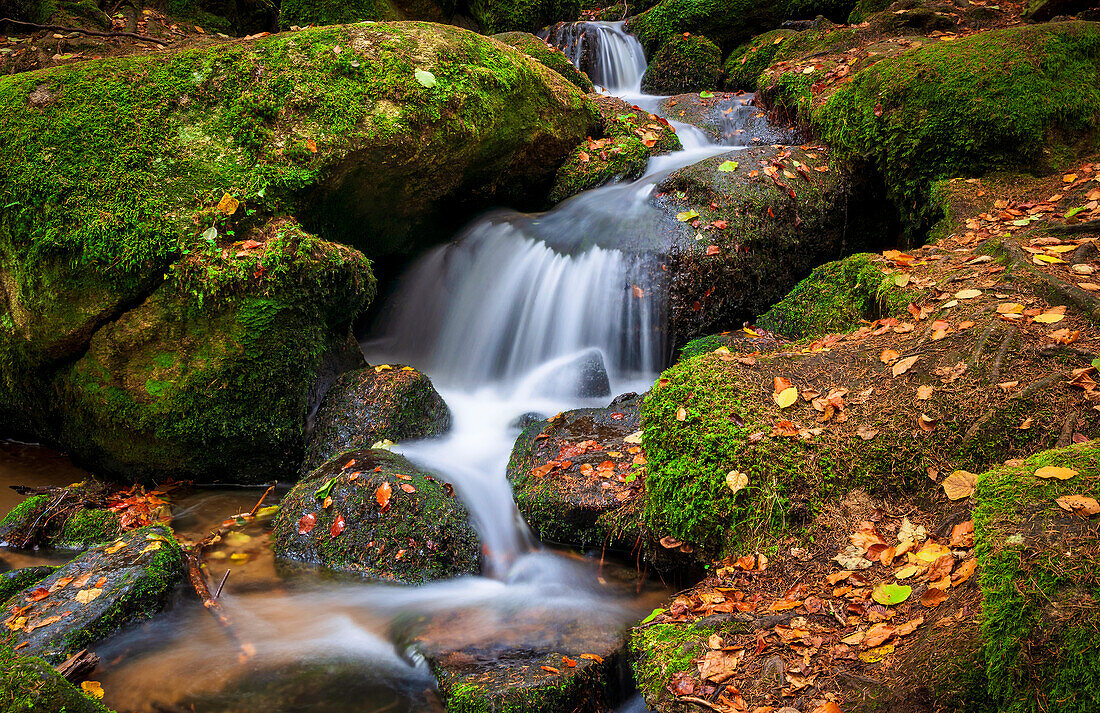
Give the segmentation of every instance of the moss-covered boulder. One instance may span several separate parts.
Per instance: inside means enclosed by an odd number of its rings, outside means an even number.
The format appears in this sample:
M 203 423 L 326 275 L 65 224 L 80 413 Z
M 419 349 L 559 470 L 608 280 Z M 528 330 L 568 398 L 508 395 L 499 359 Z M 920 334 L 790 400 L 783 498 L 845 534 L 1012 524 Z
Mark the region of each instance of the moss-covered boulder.
M 399 12 L 393 4 L 387 0 L 292 0 L 281 0 L 279 7 L 279 22 L 281 27 L 316 25 L 334 25 L 365 21 L 381 21 L 402 19 Z
M 748 354 L 777 351 L 784 343 L 773 335 L 761 334 L 747 328 L 733 332 L 726 332 L 697 338 L 690 341 L 681 348 L 678 359 L 680 361 L 718 350 L 724 350 L 731 353 Z
M 274 523 L 273 548 L 278 557 L 309 563 L 389 581 L 419 583 L 478 572 L 479 565 L 479 544 L 465 508 L 455 497 L 452 488 L 402 457 L 384 450 L 360 449 L 340 454 L 302 479 L 284 498 Z
M 778 29 L 758 35 L 732 51 L 725 60 L 724 69 L 726 87 L 733 90 L 755 91 L 761 74 L 771 64 L 781 48 L 782 42 L 797 34 L 794 30 Z
M 668 122 L 617 97 L 593 96 L 599 110 L 601 129 L 598 138 L 591 138 L 576 148 L 558 170 L 548 200 L 551 205 L 576 194 L 611 182 L 633 180 L 643 176 L 651 157 L 679 149 L 682 145 Z
M 725 51 L 730 51 L 754 35 L 776 28 L 785 18 L 785 2 L 766 3 L 755 0 L 662 0 L 654 6 L 627 21 L 627 29 L 636 36 L 649 52 L 654 52 L 675 37 L 688 33 L 705 35 Z
M 163 608 L 183 575 L 182 553 L 170 530 L 160 525 L 133 530 L 106 547 L 97 547 L 78 557 L 49 576 L 14 595 L 3 606 L 4 622 L 12 633 L 12 642 L 22 654 L 38 655 L 53 663 L 59 662 L 76 652 L 111 635 L 122 627 L 150 618 Z
M 344 373 L 328 391 L 313 419 L 313 429 L 309 436 L 303 472 L 312 471 L 333 457 L 346 451 L 367 448 L 380 441 L 389 440 L 394 442 L 440 435 L 449 429 L 451 422 L 449 409 L 427 376 L 411 367 L 399 365 L 382 365 Z
M 659 49 L 650 60 L 641 85 L 644 91 L 654 94 L 674 94 L 717 89 L 722 77 L 721 49 L 707 38 L 699 35 L 686 35 L 672 38 Z
M 592 83 L 586 74 L 573 65 L 561 50 L 549 44 L 538 36 L 525 32 L 507 32 L 493 35 L 493 38 L 517 49 L 560 75 L 586 93 L 592 92 L 594 88 Z
M 802 61 L 771 70 L 761 84 L 769 101 L 796 110 L 819 138 L 829 144 L 841 158 L 863 161 L 882 177 L 894 202 L 903 210 L 908 227 L 916 231 L 926 229 L 935 216 L 929 200 L 931 182 L 944 177 L 980 175 L 996 169 L 1019 168 L 1041 174 L 1059 170 L 1098 146 L 1100 119 L 1095 107 L 1100 103 L 1100 24 L 1086 22 L 1070 22 L 1000 29 L 974 34 L 957 41 L 932 43 L 885 58 L 856 73 L 849 81 L 836 82 L 815 93 L 812 89 L 837 63 L 819 57 L 809 75 Z M 1023 96 L 1043 96 L 1043 102 L 1027 102 Z
M 646 462 L 640 446 L 639 395 L 616 399 L 609 407 L 571 410 L 527 427 L 515 442 L 507 472 L 520 511 L 541 541 L 580 547 L 604 545 L 613 548 L 628 549 L 637 543 L 639 534 L 629 505 L 641 484 L 637 472 Z
M 782 299 L 756 320 L 757 326 L 795 340 L 810 337 L 818 337 L 832 333 L 845 333 L 857 330 L 861 323 L 874 321 L 881 318 L 904 314 L 911 297 L 897 284 L 894 276 L 886 274 L 871 254 L 856 254 L 839 261 L 831 262 L 816 268 L 810 275 L 800 282 Z
M 670 336 L 676 347 L 695 337 L 739 327 L 778 300 L 817 265 L 863 245 L 884 240 L 890 229 L 889 215 L 882 215 L 882 203 L 873 201 L 874 187 L 859 182 L 821 148 L 787 148 L 759 147 L 712 157 L 673 173 L 660 183 L 655 203 L 682 227 L 677 240 L 680 247 L 670 259 Z
M 97 467 L 129 477 L 176 474 L 190 478 L 257 480 L 292 471 L 300 459 L 308 394 L 330 356 L 345 348 L 350 323 L 373 296 L 373 280 L 363 254 L 317 238 L 317 233 L 356 244 L 372 256 L 393 255 L 439 240 L 471 210 L 503 202 L 540 206 L 558 164 L 594 127 L 595 110 L 580 90 L 515 50 L 465 30 L 420 22 L 324 28 L 160 55 L 107 59 L 0 79 L 0 108 L 7 118 L 0 143 L 0 186 L 7 197 L 0 213 L 0 270 L 4 277 L 0 339 L 0 421 L 6 428 L 54 440 Z
M 1077 713 L 1093 710 L 1100 695 L 1100 659 L 1096 656 L 1097 634 L 1100 630 L 1100 518 L 1095 507 L 1100 487 L 1100 442 L 1095 440 L 1066 448 L 1042 452 L 1016 465 L 997 468 L 978 477 L 974 517 L 976 549 L 981 566 L 983 655 L 989 702 L 999 710 L 1015 713 L 1035 713 L 1056 707 L 1060 712 Z M 1044 467 L 1070 469 L 1074 474 L 1066 479 L 1037 476 Z M 1073 511 L 1073 503 L 1084 497 L 1092 498 L 1091 509 Z
M 66 487 L 50 488 L 27 497 L 0 520 L 0 543 L 19 548 L 47 547 L 61 549 L 82 550 L 114 540 L 122 532 L 119 515 L 106 509 L 108 488 L 97 481 L 89 479 Z
M 90 695 L 83 692 L 65 679 L 48 663 L 40 657 L 25 657 L 13 652 L 9 645 L 0 645 L 0 713 L 111 713 L 108 709 Z
M 581 0 L 467 0 L 466 5 L 470 14 L 480 26 L 482 32 L 489 34 L 512 31 L 533 32 L 545 26 L 556 22 L 574 20 L 580 15 Z

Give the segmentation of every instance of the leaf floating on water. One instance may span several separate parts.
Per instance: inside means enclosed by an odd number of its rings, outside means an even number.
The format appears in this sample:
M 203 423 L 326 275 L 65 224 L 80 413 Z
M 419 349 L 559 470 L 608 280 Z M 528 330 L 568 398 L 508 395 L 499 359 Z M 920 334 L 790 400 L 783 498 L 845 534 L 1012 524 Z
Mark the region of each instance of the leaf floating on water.
M 383 483 L 376 489 L 375 496 L 376 501 L 383 511 L 387 510 L 392 493 L 392 488 L 388 481 Z
M 718 166 L 718 172 L 731 172 L 736 171 L 739 165 L 738 161 L 726 160 Z
M 312 531 L 316 524 L 316 513 L 310 513 L 305 515 L 299 520 L 298 527 L 298 533 L 301 535 L 305 535 Z
M 1044 466 L 1035 471 L 1035 476 L 1042 478 L 1056 478 L 1060 480 L 1067 480 L 1077 475 L 1078 471 L 1069 468 L 1050 466 Z
M 418 69 L 414 72 L 414 76 L 417 82 L 419 82 L 423 87 L 431 89 L 437 85 L 437 80 L 435 76 L 432 72 Z

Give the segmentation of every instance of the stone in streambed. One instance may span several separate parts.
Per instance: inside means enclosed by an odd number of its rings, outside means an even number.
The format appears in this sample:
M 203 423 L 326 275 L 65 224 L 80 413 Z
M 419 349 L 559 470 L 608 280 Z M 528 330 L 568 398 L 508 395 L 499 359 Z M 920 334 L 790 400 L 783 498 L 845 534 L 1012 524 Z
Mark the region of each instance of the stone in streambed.
M 493 35 L 494 39 L 513 47 L 529 56 L 533 59 L 556 72 L 584 92 L 589 93 L 594 89 L 592 82 L 586 74 L 574 66 L 560 49 L 549 44 L 539 37 L 526 32 L 506 32 Z
M 381 365 L 344 373 L 325 394 L 314 420 L 314 427 L 308 441 L 305 460 L 302 467 L 303 472 L 312 471 L 334 456 L 345 451 L 369 447 L 382 440 L 399 441 L 437 436 L 447 431 L 451 424 L 450 411 L 428 377 L 412 367 L 400 365 Z
M 703 36 L 694 35 L 671 38 L 653 57 L 642 80 L 642 90 L 655 94 L 669 94 L 716 89 L 719 85 L 723 72 L 721 61 L 722 54 L 718 46 Z
M 0 647 L 0 710 L 4 713 L 111 713 L 107 708 L 63 678 L 51 665 L 41 658 L 20 656 L 5 645 Z
M 346 451 L 305 476 L 284 498 L 274 524 L 273 547 L 277 557 L 325 566 L 334 570 L 354 572 L 374 578 L 405 583 L 421 583 L 479 571 L 479 543 L 464 506 L 456 498 L 451 487 L 399 455 L 378 448 Z
M 8 599 L 0 613 L 20 654 L 38 655 L 53 663 L 61 661 L 77 651 L 109 636 L 124 626 L 150 618 L 162 609 L 183 575 L 182 554 L 168 527 L 152 526 L 128 532 L 113 544 L 90 550 L 44 579 L 27 587 Z

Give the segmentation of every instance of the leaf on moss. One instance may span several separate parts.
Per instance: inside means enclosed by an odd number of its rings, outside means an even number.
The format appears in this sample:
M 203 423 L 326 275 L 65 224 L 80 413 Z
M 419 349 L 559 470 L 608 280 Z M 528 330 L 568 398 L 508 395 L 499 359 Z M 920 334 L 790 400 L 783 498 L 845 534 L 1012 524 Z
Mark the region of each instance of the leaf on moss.
M 1035 476 L 1046 479 L 1055 478 L 1061 480 L 1067 480 L 1077 475 L 1078 471 L 1068 468 L 1052 466 L 1045 466 L 1035 470 Z

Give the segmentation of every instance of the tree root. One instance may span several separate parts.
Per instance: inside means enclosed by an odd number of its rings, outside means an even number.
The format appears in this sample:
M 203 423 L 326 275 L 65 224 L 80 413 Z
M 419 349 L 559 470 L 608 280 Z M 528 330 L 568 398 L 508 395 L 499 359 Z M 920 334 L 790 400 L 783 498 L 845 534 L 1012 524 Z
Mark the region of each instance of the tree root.
M 1017 327 L 1013 326 L 1009 330 L 998 351 L 994 361 L 993 367 L 990 373 L 990 383 L 997 383 L 1000 375 L 1001 366 L 1005 355 L 1011 342 L 1016 335 L 1018 331 Z
M 1033 383 L 1020 392 L 1010 397 L 1009 401 L 1024 400 L 1040 390 L 1048 387 L 1056 382 L 1059 378 L 1066 378 L 1066 375 L 1059 372 L 1055 372 Z M 1000 406 L 996 406 L 987 410 L 966 432 L 964 439 L 969 440 L 976 436 L 979 431 L 996 413 Z
M 44 25 L 7 18 L 0 18 L 0 24 L 7 23 L 22 27 L 27 27 L 32 29 L 54 31 L 54 32 L 77 33 L 98 37 L 111 38 L 130 38 L 161 45 L 166 47 L 170 46 L 170 42 L 152 37 L 129 32 L 102 32 L 80 28 L 55 25 Z

